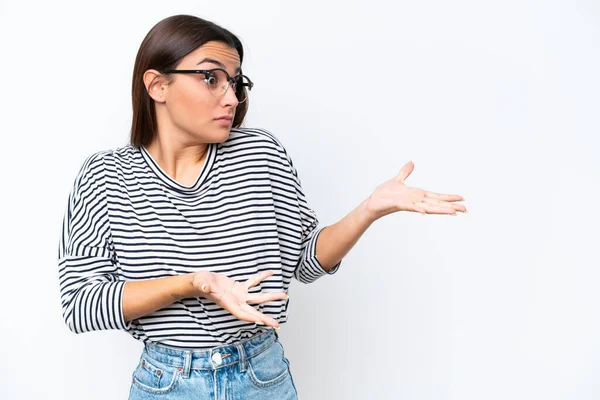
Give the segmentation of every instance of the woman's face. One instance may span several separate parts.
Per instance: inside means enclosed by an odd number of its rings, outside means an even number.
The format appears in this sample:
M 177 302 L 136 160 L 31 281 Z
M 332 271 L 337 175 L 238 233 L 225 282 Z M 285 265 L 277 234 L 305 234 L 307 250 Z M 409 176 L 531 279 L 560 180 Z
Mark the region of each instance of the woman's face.
M 171 81 L 166 84 L 164 102 L 170 122 L 182 133 L 190 139 L 208 143 L 223 142 L 228 138 L 238 102 L 233 88 L 229 87 L 223 95 L 216 96 L 210 91 L 203 74 L 176 74 L 171 74 Z M 238 75 L 241 70 L 239 55 L 235 49 L 221 42 L 211 41 L 201 46 L 183 58 L 175 69 L 180 70 L 192 70 L 220 68 L 225 69 L 231 77 Z

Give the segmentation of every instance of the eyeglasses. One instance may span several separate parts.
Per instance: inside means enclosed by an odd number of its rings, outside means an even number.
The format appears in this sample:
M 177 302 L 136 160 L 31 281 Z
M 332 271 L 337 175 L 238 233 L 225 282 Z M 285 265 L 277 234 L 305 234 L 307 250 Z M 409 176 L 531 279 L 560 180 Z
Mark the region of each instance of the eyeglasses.
M 249 92 L 255 84 L 246 76 L 241 74 L 231 77 L 223 68 L 214 68 L 216 69 L 204 70 L 181 70 L 169 69 L 162 71 L 167 74 L 177 73 L 186 74 L 204 74 L 204 79 L 211 94 L 216 97 L 221 97 L 226 93 L 229 87 L 232 87 L 240 104 L 246 101 L 248 95 L 246 90 L 246 87 Z

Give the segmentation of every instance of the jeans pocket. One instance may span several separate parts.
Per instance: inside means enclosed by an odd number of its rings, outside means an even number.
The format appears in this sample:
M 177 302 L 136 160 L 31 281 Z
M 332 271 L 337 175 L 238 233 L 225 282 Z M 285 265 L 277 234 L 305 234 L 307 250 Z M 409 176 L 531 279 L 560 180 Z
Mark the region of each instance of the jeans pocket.
M 295 393 L 297 397 L 297 390 L 294 382 L 292 372 L 291 374 L 290 362 L 288 358 L 284 356 L 284 362 L 286 363 L 288 370 L 288 372 L 290 376 L 290 380 Z
M 248 369 L 249 379 L 252 384 L 258 388 L 263 388 L 275 385 L 291 377 L 289 370 L 289 366 L 285 358 L 282 345 L 276 339 L 266 350 L 248 359 Z
M 181 369 L 161 363 L 151 358 L 145 353 L 143 353 L 139 363 L 132 376 L 132 384 L 137 388 L 143 391 L 155 394 L 167 393 L 172 391 L 176 387 L 181 375 Z

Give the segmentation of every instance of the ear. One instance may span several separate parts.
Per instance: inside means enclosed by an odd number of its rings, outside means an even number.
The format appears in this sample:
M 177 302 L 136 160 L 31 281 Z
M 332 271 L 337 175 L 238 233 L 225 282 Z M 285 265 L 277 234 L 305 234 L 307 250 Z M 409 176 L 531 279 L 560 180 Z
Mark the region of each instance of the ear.
M 150 69 L 145 72 L 143 76 L 143 81 L 147 91 L 151 98 L 157 102 L 162 103 L 166 102 L 166 95 L 168 86 L 168 82 L 164 76 L 154 69 Z

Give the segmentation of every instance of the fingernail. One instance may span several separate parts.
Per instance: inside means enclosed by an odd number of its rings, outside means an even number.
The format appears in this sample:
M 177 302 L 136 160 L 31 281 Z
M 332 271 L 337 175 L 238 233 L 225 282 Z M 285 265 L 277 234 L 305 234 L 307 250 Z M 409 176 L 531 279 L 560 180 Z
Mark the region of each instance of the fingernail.
M 206 286 L 208 285 L 204 284 L 201 286 L 201 290 L 204 292 L 206 292 Z
M 287 295 L 282 299 L 286 300 L 284 299 L 289 299 L 289 295 Z
M 464 214 L 468 214 L 468 211 L 466 210 L 465 209 Z
M 262 322 L 259 321 L 255 322 L 255 324 L 260 325 L 266 325 Z
M 274 330 L 275 328 L 278 332 L 280 329 L 280 327 L 274 327 Z

